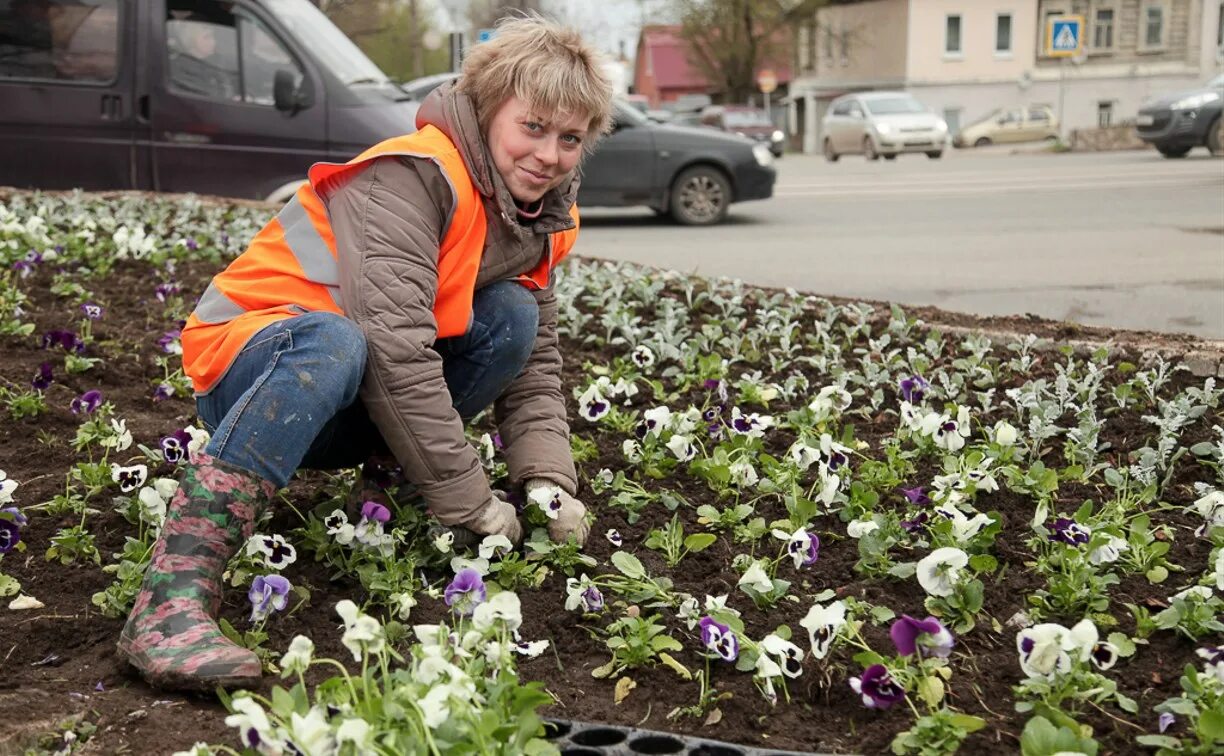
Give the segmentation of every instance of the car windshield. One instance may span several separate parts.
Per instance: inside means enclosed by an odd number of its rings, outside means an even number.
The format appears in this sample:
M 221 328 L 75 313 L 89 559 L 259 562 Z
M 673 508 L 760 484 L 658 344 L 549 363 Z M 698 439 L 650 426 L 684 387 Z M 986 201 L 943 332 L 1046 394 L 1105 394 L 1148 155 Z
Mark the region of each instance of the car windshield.
M 642 112 L 638 110 L 631 104 L 623 101 L 619 101 L 618 106 L 615 110 L 615 120 L 621 123 L 629 125 L 638 126 L 648 123 L 649 119 Z
M 915 99 L 907 97 L 891 97 L 893 98 L 866 99 L 865 103 L 869 112 L 874 115 L 904 114 L 925 112 L 925 108 Z
M 389 81 L 388 77 L 309 0 L 267 0 L 267 5 L 276 16 L 297 38 L 303 46 L 317 55 L 321 63 L 347 85 L 356 84 L 382 84 Z
M 763 110 L 730 110 L 724 112 L 724 121 L 727 128 L 766 127 L 772 125 Z

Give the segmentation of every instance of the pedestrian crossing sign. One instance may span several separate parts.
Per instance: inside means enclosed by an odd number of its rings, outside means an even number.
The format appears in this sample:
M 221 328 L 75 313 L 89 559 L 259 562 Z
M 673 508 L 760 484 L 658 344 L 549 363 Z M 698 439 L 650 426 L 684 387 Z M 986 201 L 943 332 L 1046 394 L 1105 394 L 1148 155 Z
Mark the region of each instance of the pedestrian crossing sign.
M 1082 53 L 1084 44 L 1083 33 L 1085 24 L 1083 16 L 1073 15 L 1061 15 L 1048 18 L 1046 34 L 1046 55 L 1050 57 L 1073 57 Z

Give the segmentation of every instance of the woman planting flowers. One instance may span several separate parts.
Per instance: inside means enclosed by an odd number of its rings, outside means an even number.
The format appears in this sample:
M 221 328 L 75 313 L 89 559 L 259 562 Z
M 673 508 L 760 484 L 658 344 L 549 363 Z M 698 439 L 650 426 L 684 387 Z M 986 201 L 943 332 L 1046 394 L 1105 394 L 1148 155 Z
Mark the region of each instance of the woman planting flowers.
M 439 522 L 518 542 L 523 534 L 513 505 L 493 495 L 478 453 L 464 440 L 464 422 L 493 404 L 513 486 L 531 493 L 546 486 L 557 504 L 548 524 L 551 539 L 585 541 L 588 527 L 570 451 L 556 328 L 558 305 L 551 286 L 554 266 L 571 250 L 577 235 L 577 166 L 610 124 L 610 90 L 597 56 L 577 33 L 534 17 L 505 22 L 494 39 L 471 50 L 459 80 L 430 94 L 417 115 L 419 131 L 380 143 L 346 164 L 315 164 L 299 192 L 254 239 L 245 253 L 212 280 L 182 332 L 184 369 L 194 383 L 199 414 L 213 435 L 206 449 L 185 466 L 142 588 L 120 640 L 120 651 L 153 685 L 197 688 L 253 684 L 261 675 L 257 656 L 226 641 L 215 624 L 225 562 L 252 533 L 258 513 L 297 469 L 348 467 L 390 455 Z

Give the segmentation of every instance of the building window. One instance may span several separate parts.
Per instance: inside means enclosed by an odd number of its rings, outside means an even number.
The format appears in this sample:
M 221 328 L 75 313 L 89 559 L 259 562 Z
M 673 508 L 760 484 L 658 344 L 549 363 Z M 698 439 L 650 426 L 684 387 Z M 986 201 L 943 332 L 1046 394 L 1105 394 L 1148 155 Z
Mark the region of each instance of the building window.
M 1092 45 L 1095 50 L 1109 50 L 1113 49 L 1115 11 L 1111 8 L 1100 8 L 1095 11 L 1093 19 L 1093 40 Z
M 1140 49 L 1149 50 L 1159 49 L 1165 47 L 1166 20 L 1166 10 L 1163 3 L 1149 3 L 1142 8 L 1141 22 Z
M 962 55 L 962 49 L 961 30 L 962 19 L 959 14 L 949 14 L 946 18 L 945 49 L 945 55 L 950 56 L 958 56 Z
M 1012 15 L 1009 13 L 999 13 L 996 18 L 996 39 L 995 50 L 996 54 L 1005 55 L 1010 55 L 1012 51 Z
M 831 25 L 825 25 L 824 30 L 824 62 L 829 67 L 833 67 L 835 35 Z
M 1068 10 L 1063 7 L 1045 7 L 1043 11 L 1042 22 L 1038 30 L 1038 46 L 1039 56 L 1044 57 L 1049 57 L 1048 40 L 1050 25 L 1053 19 L 1067 14 Z
M 1109 128 L 1112 124 L 1112 119 L 1114 111 L 1114 101 L 1098 101 L 1098 126 L 1101 128 Z
M 0 79 L 12 78 L 104 83 L 116 79 L 120 57 L 121 7 L 126 13 L 127 4 L 114 0 L 84 0 L 70 4 L 44 0 L 30 0 L 22 3 L 6 3 L 0 19 Z

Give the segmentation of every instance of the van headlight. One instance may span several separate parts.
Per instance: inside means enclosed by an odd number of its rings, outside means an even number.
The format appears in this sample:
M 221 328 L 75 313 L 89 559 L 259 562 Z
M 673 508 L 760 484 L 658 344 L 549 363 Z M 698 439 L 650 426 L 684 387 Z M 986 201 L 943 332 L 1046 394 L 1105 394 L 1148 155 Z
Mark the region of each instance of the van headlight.
M 876 131 L 880 134 L 887 134 L 891 132 L 892 128 L 890 124 L 881 122 L 874 125 Z
M 776 142 L 782 142 L 785 138 L 785 134 L 780 130 L 774 130 L 771 135 L 771 141 Z
M 1171 110 L 1191 110 L 1196 109 L 1202 106 L 1219 100 L 1221 96 L 1215 92 L 1200 93 L 1202 94 L 1193 95 L 1183 98 L 1169 105 Z
M 752 146 L 752 151 L 757 163 L 762 167 L 768 167 L 773 166 L 774 158 L 767 145 L 758 143 Z

